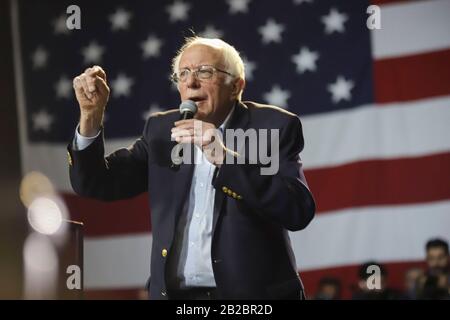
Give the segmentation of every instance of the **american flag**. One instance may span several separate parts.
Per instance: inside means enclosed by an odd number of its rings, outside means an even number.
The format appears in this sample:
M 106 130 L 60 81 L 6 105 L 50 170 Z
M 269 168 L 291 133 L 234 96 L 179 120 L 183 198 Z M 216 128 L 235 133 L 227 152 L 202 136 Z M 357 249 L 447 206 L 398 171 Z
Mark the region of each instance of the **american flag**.
M 277 105 L 299 115 L 304 126 L 305 146 L 302 156 L 307 178 L 318 205 L 317 216 L 306 230 L 291 234 L 299 270 L 309 295 L 314 292 L 319 278 L 326 275 L 337 276 L 344 283 L 344 297 L 349 297 L 349 287 L 357 278 L 357 266 L 369 260 L 376 260 L 387 265 L 391 286 L 402 287 L 402 272 L 412 266 L 421 265 L 424 257 L 424 243 L 432 237 L 450 238 L 450 0 L 412 1 L 390 0 L 282 0 L 278 1 L 232 0 L 107 1 L 51 1 L 11 0 L 23 174 L 36 170 L 48 176 L 65 199 L 73 220 L 83 221 L 85 228 L 84 286 L 88 297 L 134 297 L 149 276 L 151 230 L 146 193 L 133 199 L 107 203 L 81 198 L 74 194 L 70 186 L 65 148 L 74 133 L 80 112 L 72 88 L 72 79 L 91 65 L 100 65 L 106 70 L 111 92 L 105 120 L 107 152 L 129 145 L 140 134 L 147 117 L 153 112 L 178 107 L 179 94 L 169 80 L 171 59 L 186 37 L 195 34 L 207 37 L 219 37 L 235 46 L 245 60 L 247 84 L 243 99 Z M 65 12 L 70 5 L 78 5 L 81 15 L 81 29 L 68 30 L 65 22 L 72 13 Z M 381 29 L 368 29 L 369 5 L 379 5 Z

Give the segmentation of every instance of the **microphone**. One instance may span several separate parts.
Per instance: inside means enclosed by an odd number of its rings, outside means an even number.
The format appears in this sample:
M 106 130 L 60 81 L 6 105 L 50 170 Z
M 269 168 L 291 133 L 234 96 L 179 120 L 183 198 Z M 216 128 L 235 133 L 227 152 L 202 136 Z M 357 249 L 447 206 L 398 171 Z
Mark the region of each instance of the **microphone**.
M 197 106 L 194 101 L 190 100 L 186 100 L 181 103 L 179 107 L 180 115 L 180 120 L 184 120 L 191 119 L 193 118 L 197 111 Z M 182 145 L 180 144 L 176 144 L 176 145 L 173 149 L 171 154 L 172 162 L 171 168 L 179 169 L 179 166 L 182 162 L 182 155 L 183 157 L 182 150 Z
M 181 103 L 179 108 L 180 112 L 180 120 L 184 120 L 191 119 L 193 118 L 197 111 L 197 106 L 194 101 L 190 100 L 186 100 Z

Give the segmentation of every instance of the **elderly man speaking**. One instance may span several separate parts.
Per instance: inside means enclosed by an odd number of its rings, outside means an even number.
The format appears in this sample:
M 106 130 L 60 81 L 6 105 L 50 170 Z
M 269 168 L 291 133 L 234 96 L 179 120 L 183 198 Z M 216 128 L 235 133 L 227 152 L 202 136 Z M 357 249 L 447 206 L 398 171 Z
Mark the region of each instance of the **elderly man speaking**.
M 151 251 L 151 277 L 147 283 L 150 299 L 305 299 L 304 289 L 300 279 L 288 232 L 305 229 L 315 215 L 315 203 L 305 180 L 299 155 L 304 145 L 301 122 L 297 116 L 275 106 L 240 101 L 245 85 L 244 64 L 236 49 L 222 40 L 193 37 L 187 39 L 172 62 L 173 80 L 177 86 L 183 107 L 188 107 L 182 118 L 178 109 L 154 114 L 147 120 L 141 137 L 127 148 L 120 149 L 104 157 L 103 118 L 110 91 L 105 72 L 99 65 L 89 68 L 74 79 L 74 87 L 80 110 L 80 121 L 72 141 L 68 146 L 71 184 L 75 192 L 83 196 L 109 201 L 132 197 L 147 191 L 149 195 L 153 241 Z M 255 148 L 264 145 L 271 156 L 276 154 L 277 170 L 268 175 L 261 171 L 268 165 L 255 156 Z M 241 135 L 241 141 L 228 141 L 228 132 L 257 132 Z M 177 147 L 182 146 L 183 162 L 174 164 L 173 154 Z M 277 142 L 262 133 L 275 132 Z

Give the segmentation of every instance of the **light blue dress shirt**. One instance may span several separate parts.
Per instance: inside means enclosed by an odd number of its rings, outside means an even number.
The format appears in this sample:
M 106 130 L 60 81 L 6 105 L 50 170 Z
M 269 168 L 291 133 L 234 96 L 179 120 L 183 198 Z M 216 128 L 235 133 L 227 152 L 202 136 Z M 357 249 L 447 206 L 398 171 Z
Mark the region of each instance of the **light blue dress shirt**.
M 194 287 L 203 286 L 216 287 L 212 268 L 211 253 L 211 246 L 213 215 L 214 205 L 215 190 L 212 185 L 212 179 L 216 167 L 209 162 L 205 157 L 200 148 L 195 146 L 194 150 L 196 163 L 192 179 L 189 197 L 188 209 L 185 221 L 180 222 L 180 229 L 176 236 L 183 234 L 180 258 L 178 262 L 177 272 L 178 282 L 180 287 Z
M 212 268 L 211 249 L 213 216 L 214 208 L 215 190 L 212 184 L 213 175 L 216 167 L 207 160 L 200 148 L 194 146 L 195 158 L 195 166 L 191 184 L 187 214 L 178 223 L 177 233 L 174 246 L 174 250 L 179 252 L 177 259 L 175 263 L 177 279 L 172 279 L 177 287 L 183 288 L 188 287 L 215 287 L 216 285 Z M 75 150 L 82 150 L 86 148 L 94 141 L 98 134 L 94 137 L 85 137 L 79 134 L 77 127 L 73 145 Z M 234 106 L 225 120 L 219 128 L 222 133 L 226 127 L 234 110 Z
M 215 190 L 212 184 L 212 179 L 216 167 L 208 161 L 199 147 L 194 146 L 195 160 L 195 167 L 190 188 L 188 210 L 185 218 L 179 221 L 177 232 L 177 238 L 175 244 L 175 250 L 179 251 L 176 272 L 177 278 L 175 286 L 180 288 L 195 287 L 216 287 L 212 265 L 211 250 L 213 217 L 214 209 Z M 229 121 L 234 110 L 234 106 L 225 120 L 218 129 L 223 133 Z

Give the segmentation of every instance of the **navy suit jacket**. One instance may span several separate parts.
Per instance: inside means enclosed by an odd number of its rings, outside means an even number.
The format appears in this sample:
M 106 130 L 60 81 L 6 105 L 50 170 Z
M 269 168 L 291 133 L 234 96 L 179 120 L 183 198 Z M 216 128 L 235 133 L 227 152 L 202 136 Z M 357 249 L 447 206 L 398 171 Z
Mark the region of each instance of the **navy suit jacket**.
M 215 196 L 211 253 L 213 270 L 219 299 L 267 299 L 300 298 L 304 293 L 287 230 L 295 231 L 304 229 L 311 221 L 315 213 L 315 203 L 306 183 L 299 155 L 304 145 L 301 123 L 298 116 L 276 107 L 249 102 L 238 102 L 228 125 L 229 129 L 279 129 L 279 171 L 274 175 L 261 175 L 262 164 L 223 164 L 215 173 L 212 183 L 216 191 Z M 120 149 L 105 158 L 103 132 L 88 148 L 77 152 L 69 145 L 70 178 L 73 189 L 78 195 L 109 201 L 133 197 L 145 191 L 149 193 L 153 240 L 151 254 L 151 279 L 148 286 L 151 299 L 168 299 L 170 294 L 167 287 L 169 274 L 168 267 L 177 224 L 180 216 L 186 212 L 194 164 L 184 164 L 173 168 L 170 154 L 175 142 L 171 140 L 171 129 L 179 118 L 178 109 L 152 115 L 146 122 L 142 136 L 128 148 Z M 243 146 L 248 151 L 248 143 Z

